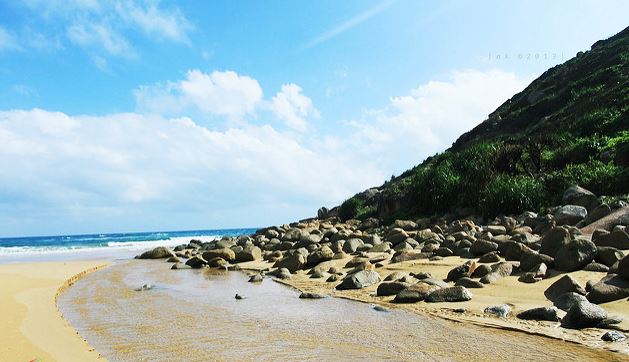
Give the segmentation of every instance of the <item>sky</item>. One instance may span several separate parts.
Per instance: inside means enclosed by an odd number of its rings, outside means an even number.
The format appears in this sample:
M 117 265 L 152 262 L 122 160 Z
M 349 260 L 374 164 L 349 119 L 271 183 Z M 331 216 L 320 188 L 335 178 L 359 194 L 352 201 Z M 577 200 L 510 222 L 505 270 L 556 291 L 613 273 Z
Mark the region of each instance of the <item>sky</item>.
M 463 133 L 484 120 L 493 110 L 548 69 L 627 27 L 628 1 L 425 1 L 403 0 L 288 1 L 0 0 L 0 237 L 161 230 L 177 230 L 266 226 L 314 216 L 319 206 L 333 207 L 357 192 L 378 185 L 449 146 Z

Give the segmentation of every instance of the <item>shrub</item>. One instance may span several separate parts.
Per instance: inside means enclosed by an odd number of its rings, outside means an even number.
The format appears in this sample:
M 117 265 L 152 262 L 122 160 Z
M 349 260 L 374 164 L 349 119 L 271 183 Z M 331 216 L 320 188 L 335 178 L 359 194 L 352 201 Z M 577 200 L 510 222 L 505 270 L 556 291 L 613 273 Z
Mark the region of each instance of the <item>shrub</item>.
M 569 164 L 564 169 L 555 171 L 549 174 L 546 180 L 547 188 L 551 194 L 555 195 L 555 204 L 561 196 L 564 190 L 572 185 L 579 185 L 589 190 L 598 195 L 611 195 L 613 194 L 627 192 L 629 188 L 629 181 L 626 174 L 627 170 L 617 165 L 612 162 L 604 163 L 598 160 L 592 160 L 586 163 L 576 164 Z
M 437 212 L 447 211 L 456 206 L 461 177 L 453 170 L 451 161 L 446 159 L 438 164 L 425 167 L 417 171 L 413 177 L 410 186 L 411 199 L 415 209 L 422 214 L 431 214 Z
M 363 207 L 363 201 L 357 197 L 353 197 L 348 199 L 341 204 L 339 208 L 338 215 L 342 222 L 353 218 L 357 215 L 359 208 Z
M 486 216 L 491 217 L 501 214 L 516 214 L 528 210 L 537 210 L 543 205 L 546 198 L 546 194 L 542 182 L 532 177 L 526 176 L 512 176 L 504 174 L 500 174 L 486 185 L 483 191 L 480 205 L 481 209 Z

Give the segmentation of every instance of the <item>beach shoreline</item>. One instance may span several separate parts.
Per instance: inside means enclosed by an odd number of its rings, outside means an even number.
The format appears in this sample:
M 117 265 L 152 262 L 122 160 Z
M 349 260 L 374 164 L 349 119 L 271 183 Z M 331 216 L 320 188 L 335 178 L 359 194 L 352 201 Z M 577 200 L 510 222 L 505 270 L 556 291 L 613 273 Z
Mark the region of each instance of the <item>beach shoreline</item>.
M 0 264 L 0 299 L 0 306 L 4 313 L 2 332 L 0 334 L 0 355 L 10 361 L 30 361 L 34 360 L 51 361 L 100 361 L 104 360 L 94 348 L 90 346 L 64 318 L 57 308 L 56 299 L 69 287 L 78 280 L 89 273 L 109 265 L 107 260 L 94 260 L 39 262 L 28 262 Z

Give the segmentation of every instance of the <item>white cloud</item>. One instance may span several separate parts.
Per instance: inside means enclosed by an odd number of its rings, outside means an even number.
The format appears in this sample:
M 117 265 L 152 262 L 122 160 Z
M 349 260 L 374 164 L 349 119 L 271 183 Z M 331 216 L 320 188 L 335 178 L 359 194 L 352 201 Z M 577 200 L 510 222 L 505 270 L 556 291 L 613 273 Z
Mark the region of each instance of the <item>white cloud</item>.
M 355 151 L 363 154 L 367 158 L 376 157 L 389 169 L 398 173 L 421 161 L 426 157 L 448 147 L 459 136 L 487 118 L 488 114 L 513 95 L 524 88 L 533 77 L 519 77 L 513 73 L 495 69 L 483 72 L 475 70 L 455 71 L 451 73 L 447 81 L 430 81 L 410 91 L 409 95 L 391 97 L 389 106 L 385 109 L 369 111 L 361 120 L 345 122 L 351 130 L 349 140 L 354 146 Z
M 314 213 L 318 206 L 337 202 L 356 190 L 379 181 L 383 176 L 373 167 L 354 162 L 348 158 L 300 143 L 287 134 L 267 125 L 230 128 L 223 131 L 210 131 L 188 118 L 165 119 L 161 117 L 132 114 L 116 114 L 105 116 L 70 116 L 63 113 L 36 110 L 0 112 L 0 160 L 4 170 L 0 175 L 0 210 L 10 202 L 14 217 L 20 208 L 31 205 L 39 214 L 45 210 L 55 210 L 56 219 L 63 219 L 66 226 L 75 217 L 89 218 L 91 227 L 126 224 L 133 212 L 136 228 L 146 228 L 152 217 L 158 218 L 160 227 L 184 227 L 167 224 L 173 220 L 194 220 L 197 226 L 223 226 L 239 222 L 254 226 L 283 220 L 296 210 L 307 206 L 309 215 Z M 7 233 L 7 220 L 0 215 L 0 229 Z M 29 209 L 29 215 L 43 222 L 45 218 Z M 73 210 L 85 210 L 89 215 L 75 216 Z M 109 210 L 103 216 L 96 210 Z M 218 210 L 224 215 L 214 215 Z
M 295 84 L 291 83 L 282 85 L 281 90 L 271 99 L 271 109 L 279 119 L 283 121 L 289 127 L 299 131 L 306 131 L 308 123 L 306 118 L 310 116 L 318 117 L 319 113 L 314 107 L 310 98 L 302 94 L 302 88 Z
M 74 24 L 67 29 L 67 36 L 75 44 L 86 46 L 91 46 L 95 45 L 102 48 L 108 53 L 112 55 L 131 58 L 136 56 L 135 50 L 123 35 L 119 33 L 106 23 L 93 23 L 80 23 Z
M 169 82 L 165 85 L 159 84 L 151 86 L 142 86 L 134 91 L 136 102 L 141 110 L 162 114 L 177 114 L 185 110 L 192 108 L 201 112 L 206 115 L 225 116 L 232 120 L 238 120 L 247 114 L 253 113 L 262 99 L 263 91 L 256 79 L 241 75 L 231 71 L 215 71 L 211 73 L 205 73 L 198 70 L 189 70 L 186 75 L 185 79 L 177 82 Z
M 14 36 L 5 30 L 4 28 L 0 26 L 0 51 L 10 49 L 18 49 L 20 48 Z
M 149 3 L 144 7 L 132 2 L 124 2 L 116 3 L 116 10 L 122 19 L 128 23 L 136 26 L 149 35 L 154 35 L 160 38 L 180 42 L 188 42 L 188 31 L 192 29 L 191 25 L 179 9 L 165 10 L 158 7 L 156 3 Z

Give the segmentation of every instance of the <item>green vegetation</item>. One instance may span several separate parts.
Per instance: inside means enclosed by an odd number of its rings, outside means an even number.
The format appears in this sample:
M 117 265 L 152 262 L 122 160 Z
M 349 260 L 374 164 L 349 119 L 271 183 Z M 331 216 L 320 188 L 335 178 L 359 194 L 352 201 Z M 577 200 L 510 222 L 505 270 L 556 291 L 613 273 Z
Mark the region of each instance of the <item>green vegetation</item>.
M 547 71 L 524 90 L 503 104 L 485 121 L 458 139 L 449 150 L 427 159 L 421 164 L 388 181 L 380 187 L 379 197 L 368 199 L 359 194 L 345 201 L 339 208 L 340 219 L 363 218 L 377 215 L 386 219 L 398 216 L 427 216 L 452 212 L 459 208 L 472 208 L 486 216 L 515 213 L 558 204 L 565 188 L 578 184 L 599 195 L 613 196 L 629 193 L 629 27 L 610 39 L 597 42 L 591 50 Z

